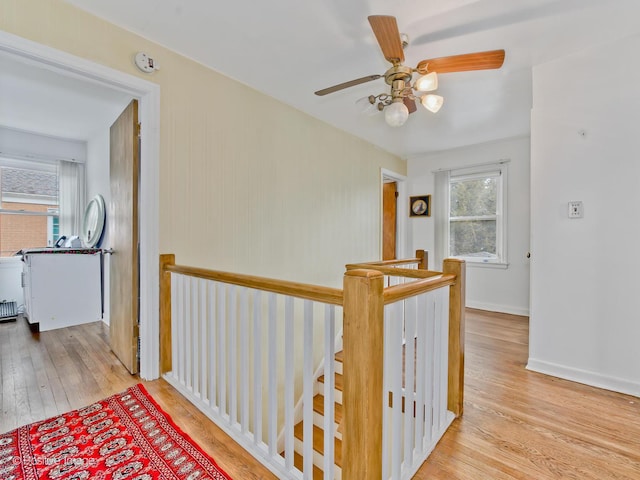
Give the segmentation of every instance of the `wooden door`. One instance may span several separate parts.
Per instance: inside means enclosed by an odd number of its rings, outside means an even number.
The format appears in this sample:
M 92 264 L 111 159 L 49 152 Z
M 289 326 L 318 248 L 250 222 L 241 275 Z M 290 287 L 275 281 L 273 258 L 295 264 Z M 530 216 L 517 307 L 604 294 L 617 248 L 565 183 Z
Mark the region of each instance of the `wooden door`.
M 110 128 L 110 168 L 111 198 L 109 216 L 109 236 L 113 253 L 110 259 L 110 348 L 131 373 L 138 373 L 139 291 L 138 222 L 139 145 L 138 101 L 134 99 Z
M 396 235 L 397 195 L 397 182 L 383 183 L 383 260 L 391 260 L 396 259 Z

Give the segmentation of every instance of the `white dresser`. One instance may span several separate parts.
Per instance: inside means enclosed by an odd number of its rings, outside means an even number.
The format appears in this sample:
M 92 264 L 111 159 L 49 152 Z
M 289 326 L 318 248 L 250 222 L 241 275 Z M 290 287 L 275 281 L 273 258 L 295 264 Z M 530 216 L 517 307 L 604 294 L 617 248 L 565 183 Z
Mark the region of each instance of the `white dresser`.
M 39 331 L 44 331 L 102 320 L 102 294 L 101 251 L 97 249 L 39 249 L 37 250 L 25 250 L 23 258 L 24 264 L 23 283 L 25 302 L 25 313 L 30 324 L 39 323 Z

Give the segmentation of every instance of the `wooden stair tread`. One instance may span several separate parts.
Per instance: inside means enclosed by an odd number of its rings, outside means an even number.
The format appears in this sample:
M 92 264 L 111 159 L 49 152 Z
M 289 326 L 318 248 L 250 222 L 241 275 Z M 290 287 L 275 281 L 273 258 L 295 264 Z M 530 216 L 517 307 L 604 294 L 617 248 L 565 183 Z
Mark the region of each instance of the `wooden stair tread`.
M 323 455 L 324 455 L 324 431 L 315 425 L 313 425 L 313 449 Z M 340 439 L 334 438 L 334 459 L 337 466 L 341 467 L 342 463 L 342 443 Z M 303 440 L 303 422 L 299 422 L 294 428 L 294 437 Z
M 303 471 L 303 457 L 295 451 L 294 453 L 294 466 L 301 471 Z M 315 465 L 313 465 L 313 480 L 321 480 L 324 478 L 323 471 Z
M 313 410 L 317 413 L 324 416 L 324 399 L 325 401 L 324 395 L 318 394 L 313 397 Z M 338 424 L 342 422 L 343 413 L 342 409 L 342 405 L 338 403 L 334 403 L 334 422 Z
M 344 359 L 344 355 L 342 350 L 335 354 L 335 360 L 343 363 Z
M 335 376 L 335 383 L 334 388 L 342 392 L 343 390 L 343 375 L 336 373 Z M 321 375 L 318 379 L 319 382 L 324 383 L 325 377 L 325 375 Z

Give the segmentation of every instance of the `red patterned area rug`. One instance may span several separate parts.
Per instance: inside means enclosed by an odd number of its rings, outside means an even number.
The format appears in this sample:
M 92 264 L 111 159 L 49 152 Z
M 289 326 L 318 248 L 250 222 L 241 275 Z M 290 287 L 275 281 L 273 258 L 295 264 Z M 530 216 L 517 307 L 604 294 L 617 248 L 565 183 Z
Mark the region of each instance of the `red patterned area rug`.
M 0 480 L 30 480 L 43 479 L 66 480 L 145 480 L 158 479 L 177 480 L 230 479 L 203 450 L 193 443 L 150 396 L 141 383 L 120 393 L 87 407 L 46 420 L 21 427 L 5 434 L 0 434 Z

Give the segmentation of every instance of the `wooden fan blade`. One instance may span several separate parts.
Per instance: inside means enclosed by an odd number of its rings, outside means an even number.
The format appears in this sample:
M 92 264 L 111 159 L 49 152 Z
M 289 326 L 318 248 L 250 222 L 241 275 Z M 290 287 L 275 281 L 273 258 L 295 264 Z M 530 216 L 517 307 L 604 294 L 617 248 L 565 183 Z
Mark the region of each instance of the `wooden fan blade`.
M 408 97 L 403 97 L 403 102 L 407 108 L 410 114 L 416 111 L 417 110 L 417 106 L 416 105 L 415 100 Z
M 404 55 L 399 31 L 397 25 L 396 18 L 392 16 L 373 15 L 368 17 L 369 22 L 384 55 L 387 61 L 395 64 L 404 62 Z
M 368 75 L 370 76 L 363 77 L 346 82 L 314 92 L 316 95 L 321 96 L 354 86 L 381 78 L 382 78 L 382 75 Z
M 426 74 L 430 72 L 437 72 L 437 74 L 467 71 L 490 69 L 498 69 L 503 65 L 505 54 L 504 50 L 489 51 L 443 57 L 433 59 L 423 60 L 417 64 L 416 70 L 421 74 Z

